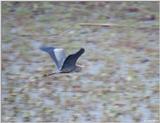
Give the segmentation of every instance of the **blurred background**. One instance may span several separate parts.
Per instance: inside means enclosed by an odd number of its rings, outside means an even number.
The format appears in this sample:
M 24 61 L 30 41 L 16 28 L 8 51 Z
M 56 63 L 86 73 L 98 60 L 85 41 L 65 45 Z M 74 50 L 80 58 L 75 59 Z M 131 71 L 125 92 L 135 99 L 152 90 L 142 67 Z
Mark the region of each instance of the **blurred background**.
M 159 96 L 159 54 L 158 50 L 159 46 L 159 2 L 2 2 L 2 51 L 2 116 L 2 122 L 68 122 L 72 121 L 77 122 L 120 122 L 124 123 L 137 122 L 158 122 Z M 50 57 L 45 53 L 39 50 L 41 45 L 60 47 L 64 48 L 68 54 L 76 51 L 82 47 L 86 50 L 85 54 L 79 59 L 78 64 L 85 66 L 81 72 L 77 73 L 59 74 L 44 78 L 42 74 L 55 72 L 55 67 Z M 107 27 L 103 26 L 81 26 L 81 23 L 96 23 L 100 24 L 107 23 L 111 23 L 119 25 L 120 27 L 111 26 Z

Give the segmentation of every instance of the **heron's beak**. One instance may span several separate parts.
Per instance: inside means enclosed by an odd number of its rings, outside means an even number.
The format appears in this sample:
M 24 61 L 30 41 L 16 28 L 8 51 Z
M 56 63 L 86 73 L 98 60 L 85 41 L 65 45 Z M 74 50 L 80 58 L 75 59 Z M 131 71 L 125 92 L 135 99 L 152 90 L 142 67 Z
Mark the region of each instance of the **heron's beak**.
M 82 68 L 86 67 L 83 65 L 76 65 L 76 66 L 75 72 L 79 72 L 83 69 Z
M 84 65 L 77 65 L 77 67 L 83 68 L 87 67 Z

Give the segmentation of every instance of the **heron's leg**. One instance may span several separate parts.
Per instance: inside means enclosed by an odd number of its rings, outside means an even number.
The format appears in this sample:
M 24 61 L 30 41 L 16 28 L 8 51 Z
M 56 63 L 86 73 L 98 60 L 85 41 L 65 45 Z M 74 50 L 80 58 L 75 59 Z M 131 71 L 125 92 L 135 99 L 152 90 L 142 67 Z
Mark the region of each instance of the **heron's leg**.
M 57 72 L 53 72 L 55 73 L 44 74 L 43 77 L 47 77 L 55 74 L 59 74 Z

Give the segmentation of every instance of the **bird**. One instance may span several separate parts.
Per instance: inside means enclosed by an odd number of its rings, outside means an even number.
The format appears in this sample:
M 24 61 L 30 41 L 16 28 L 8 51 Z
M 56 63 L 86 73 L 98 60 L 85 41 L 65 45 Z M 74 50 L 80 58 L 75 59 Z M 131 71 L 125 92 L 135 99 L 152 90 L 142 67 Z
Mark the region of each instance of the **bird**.
M 49 54 L 53 61 L 56 66 L 56 73 L 69 73 L 74 71 L 78 71 L 80 70 L 80 66 L 76 65 L 76 63 L 78 59 L 85 51 L 85 49 L 84 48 L 80 48 L 76 53 L 71 54 L 66 57 L 66 56 L 65 52 L 63 48 L 58 48 L 45 46 L 41 46 L 40 49 L 41 50 Z M 52 74 L 48 74 L 51 75 L 55 73 L 50 73 Z

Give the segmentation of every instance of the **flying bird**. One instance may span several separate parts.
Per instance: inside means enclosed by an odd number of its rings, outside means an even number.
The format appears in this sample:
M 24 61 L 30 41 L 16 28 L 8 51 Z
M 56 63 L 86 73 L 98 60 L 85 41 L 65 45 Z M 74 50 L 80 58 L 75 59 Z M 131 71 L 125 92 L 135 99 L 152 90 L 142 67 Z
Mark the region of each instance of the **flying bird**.
M 58 74 L 59 73 L 67 73 L 72 72 L 78 70 L 79 70 L 79 66 L 76 65 L 76 63 L 78 59 L 85 51 L 84 47 L 83 49 L 82 47 L 80 50 L 73 54 L 71 54 L 66 57 L 65 52 L 63 48 L 47 47 L 40 47 L 41 50 L 47 52 L 49 54 L 56 66 Z

